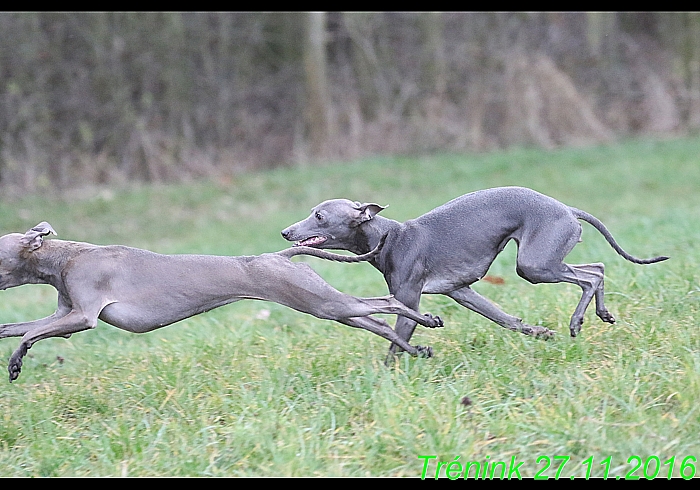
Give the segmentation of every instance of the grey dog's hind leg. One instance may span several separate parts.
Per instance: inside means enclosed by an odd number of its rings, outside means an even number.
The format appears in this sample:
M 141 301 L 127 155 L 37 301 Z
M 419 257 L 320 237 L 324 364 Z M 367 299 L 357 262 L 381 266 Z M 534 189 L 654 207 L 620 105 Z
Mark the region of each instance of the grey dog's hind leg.
M 571 267 L 576 270 L 582 270 L 585 272 L 598 276 L 600 279 L 598 286 L 595 290 L 596 315 L 603 321 L 609 323 L 615 323 L 615 319 L 611 313 L 607 309 L 604 304 L 604 264 L 600 263 L 594 263 L 592 264 L 588 264 L 572 265 Z
M 596 313 L 602 320 L 613 324 L 614 319 L 604 306 L 602 301 L 603 295 L 603 273 L 604 269 L 602 264 L 588 264 L 575 266 L 573 265 L 563 264 L 568 269 L 562 273 L 562 281 L 576 284 L 583 289 L 582 296 L 570 320 L 570 333 L 573 338 L 580 332 L 584 319 L 584 315 L 587 307 L 595 295 L 596 300 Z
M 570 333 L 573 338 L 580 332 L 586 309 L 595 295 L 596 301 L 596 312 L 601 319 L 611 324 L 615 320 L 605 307 L 603 299 L 604 265 L 599 263 L 579 265 L 570 265 L 563 262 L 564 258 L 580 240 L 581 228 L 577 221 L 560 221 L 552 223 L 551 227 L 541 228 L 523 238 L 519 245 L 516 270 L 520 276 L 532 283 L 553 283 L 566 282 L 578 285 L 582 290 L 582 296 L 570 320 Z
M 527 268 L 518 267 L 518 273 L 527 280 L 533 283 L 551 283 L 566 282 L 578 285 L 582 290 L 582 296 L 571 318 L 570 325 L 570 333 L 573 338 L 580 332 L 584 317 L 585 311 L 595 295 L 596 299 L 596 312 L 601 319 L 609 323 L 614 323 L 614 317 L 604 308 L 603 299 L 603 264 L 590 264 L 575 266 L 564 263 L 560 263 L 554 266 L 549 266 L 541 269 L 537 269 L 531 266 Z

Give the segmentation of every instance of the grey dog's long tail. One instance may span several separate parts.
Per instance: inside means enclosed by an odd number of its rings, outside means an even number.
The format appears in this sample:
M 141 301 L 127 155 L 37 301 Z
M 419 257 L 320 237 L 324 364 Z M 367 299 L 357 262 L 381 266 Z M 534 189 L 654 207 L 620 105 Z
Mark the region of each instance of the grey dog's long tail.
M 386 235 L 383 235 L 378 244 L 374 249 L 367 253 L 353 256 L 349 255 L 342 255 L 306 246 L 296 246 L 277 252 L 279 254 L 289 258 L 301 254 L 313 256 L 324 259 L 338 262 L 353 263 L 371 260 L 373 258 L 378 255 L 382 248 L 386 239 Z
M 571 209 L 576 217 L 585 221 L 592 225 L 601 233 L 616 252 L 627 260 L 637 264 L 650 264 L 666 260 L 670 257 L 664 256 L 659 256 L 647 259 L 639 259 L 629 254 L 619 246 L 609 231 L 601 221 L 587 212 L 571 207 Z

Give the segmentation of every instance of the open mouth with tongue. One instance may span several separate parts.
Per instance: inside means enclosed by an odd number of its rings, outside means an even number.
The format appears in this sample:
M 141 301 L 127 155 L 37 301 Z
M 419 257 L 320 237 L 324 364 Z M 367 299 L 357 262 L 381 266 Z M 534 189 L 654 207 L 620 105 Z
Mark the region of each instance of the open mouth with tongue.
M 327 237 L 315 236 L 302 240 L 297 241 L 293 246 L 307 246 L 312 247 L 317 246 L 323 243 L 327 240 Z

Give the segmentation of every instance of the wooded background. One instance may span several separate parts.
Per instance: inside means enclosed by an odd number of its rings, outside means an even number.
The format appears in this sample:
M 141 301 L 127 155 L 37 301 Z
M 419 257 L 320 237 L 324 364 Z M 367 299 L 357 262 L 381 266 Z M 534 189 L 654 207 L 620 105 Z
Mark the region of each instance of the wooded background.
M 479 151 L 524 144 L 545 147 L 599 143 L 635 135 L 680 135 L 700 130 L 700 13 L 313 13 L 0 13 L 0 185 L 7 189 L 63 189 L 91 183 L 180 180 L 208 176 L 225 176 L 244 170 L 384 154 Z

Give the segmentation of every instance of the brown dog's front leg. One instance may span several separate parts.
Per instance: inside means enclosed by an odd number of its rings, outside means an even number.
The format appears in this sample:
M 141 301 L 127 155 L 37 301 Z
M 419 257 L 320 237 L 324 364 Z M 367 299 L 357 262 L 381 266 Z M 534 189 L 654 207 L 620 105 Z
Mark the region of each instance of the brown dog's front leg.
M 0 338 L 15 337 L 21 337 L 33 330 L 53 323 L 69 314 L 72 310 L 70 305 L 70 301 L 60 294 L 59 293 L 58 302 L 58 306 L 56 312 L 44 318 L 31 321 L 6 324 L 0 325 Z
M 17 323 L 0 325 L 0 338 L 15 337 L 20 337 L 35 329 L 52 323 L 61 318 L 63 315 L 57 312 L 45 318 L 40 319 L 28 322 Z
M 68 336 L 74 333 L 96 327 L 97 319 L 96 315 L 93 320 L 81 312 L 73 311 L 71 313 L 63 317 L 52 323 L 31 330 L 24 335 L 20 344 L 10 357 L 8 368 L 10 383 L 19 377 L 22 365 L 22 360 L 34 343 L 47 338 L 63 336 L 62 337 Z

